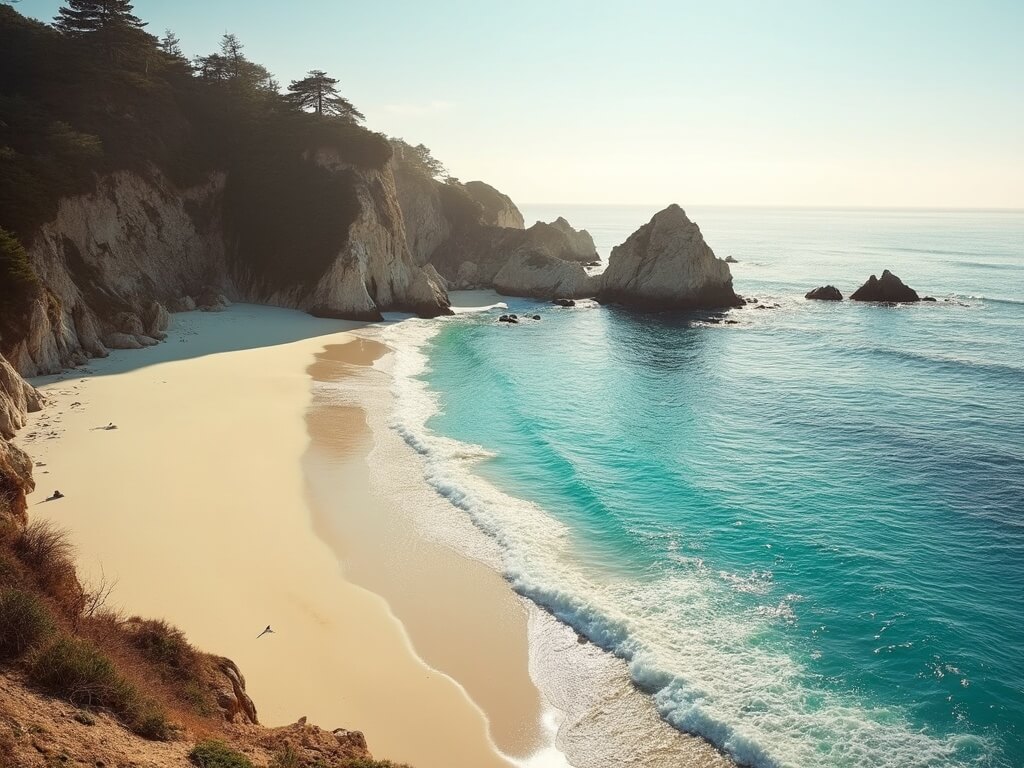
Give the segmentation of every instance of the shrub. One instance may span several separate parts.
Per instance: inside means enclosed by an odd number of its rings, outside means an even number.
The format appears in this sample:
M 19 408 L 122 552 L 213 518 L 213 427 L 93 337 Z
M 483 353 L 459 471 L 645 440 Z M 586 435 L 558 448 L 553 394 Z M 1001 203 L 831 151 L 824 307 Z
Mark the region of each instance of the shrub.
M 21 533 L 14 545 L 15 552 L 24 563 L 37 572 L 45 571 L 55 563 L 70 563 L 72 548 L 64 531 L 56 528 L 45 520 L 36 520 L 29 524 Z
M 121 678 L 110 659 L 91 643 L 85 640 L 63 636 L 37 654 L 29 666 L 29 679 L 32 684 L 49 693 L 65 699 L 78 706 L 94 706 L 105 707 L 120 715 L 129 711 L 137 694 L 133 687 Z
M 196 664 L 196 654 L 180 630 L 161 620 L 148 620 L 135 617 L 129 620 L 127 625 L 132 645 L 138 649 L 147 661 L 160 667 L 163 676 L 179 679 L 186 679 L 192 675 Z
M 20 586 L 24 580 L 21 566 L 17 560 L 0 550 L 0 586 L 5 587 L 11 587 Z
M 408 765 L 395 763 L 389 760 L 376 760 L 368 758 L 358 758 L 345 763 L 345 768 L 410 768 Z
M 53 633 L 54 625 L 49 610 L 36 596 L 19 589 L 2 589 L 0 593 L 0 659 L 16 658 Z
M 56 599 L 61 608 L 69 615 L 76 616 L 80 613 L 84 604 L 84 593 L 76 575 L 71 555 L 73 551 L 65 532 L 42 520 L 36 520 L 29 524 L 14 542 L 13 549 L 18 558 L 33 574 L 38 584 L 47 594 Z
M 189 757 L 193 764 L 201 768 L 253 768 L 253 764 L 242 754 L 230 748 L 221 742 L 214 740 L 207 740 L 196 745 L 190 753 Z
M 301 761 L 296 751 L 290 745 L 286 744 L 282 749 L 275 754 L 270 764 L 270 768 L 307 768 Z
M 138 710 L 128 724 L 132 731 L 145 738 L 153 740 L 166 741 L 171 739 L 174 734 L 174 728 L 168 719 L 167 714 L 153 701 L 143 701 L 137 708 Z
M 40 288 L 38 280 L 29 262 L 28 257 L 21 243 L 12 233 L 0 228 L 0 336 L 16 339 L 27 330 L 26 325 L 31 300 L 39 293 Z

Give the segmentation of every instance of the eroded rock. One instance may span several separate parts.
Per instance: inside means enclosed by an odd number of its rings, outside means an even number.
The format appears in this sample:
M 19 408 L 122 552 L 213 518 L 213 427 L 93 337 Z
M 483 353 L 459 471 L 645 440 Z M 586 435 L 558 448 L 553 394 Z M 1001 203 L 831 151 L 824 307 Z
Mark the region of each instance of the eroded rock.
M 607 268 L 602 277 L 598 297 L 600 301 L 653 310 L 677 309 L 682 310 L 741 306 L 744 302 L 733 290 L 731 273 L 727 263 L 717 257 L 705 242 L 698 226 L 688 218 L 682 208 L 673 204 L 657 214 L 624 242 L 612 250 Z

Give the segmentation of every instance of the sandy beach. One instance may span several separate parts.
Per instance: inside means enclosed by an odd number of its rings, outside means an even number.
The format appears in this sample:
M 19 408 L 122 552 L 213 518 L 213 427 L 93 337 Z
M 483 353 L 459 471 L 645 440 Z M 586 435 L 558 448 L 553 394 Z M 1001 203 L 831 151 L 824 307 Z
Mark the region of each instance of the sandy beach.
M 290 310 L 238 305 L 221 314 L 176 314 L 167 341 L 151 349 L 117 352 L 82 369 L 37 381 L 50 403 L 18 438 L 37 463 L 31 512 L 68 528 L 78 549 L 80 570 L 88 580 L 118 579 L 111 601 L 126 612 L 164 618 L 181 627 L 197 647 L 233 658 L 243 671 L 264 724 L 284 724 L 305 716 L 322 726 L 362 729 L 375 756 L 428 768 L 507 766 L 539 745 L 540 698 L 529 679 L 524 611 L 499 577 L 479 564 L 395 533 L 395 519 L 371 492 L 365 458 L 373 443 L 360 409 L 311 405 L 313 380 L 330 381 L 371 364 L 388 350 L 352 335 L 357 324 L 318 319 Z M 335 480 L 347 480 L 325 497 L 309 462 L 326 462 Z M 40 503 L 57 488 L 66 496 L 59 501 Z M 255 639 L 268 623 L 274 634 Z M 396 557 L 412 567 L 395 570 Z M 462 630 L 470 623 L 478 632 L 467 636 Z M 453 625 L 457 615 L 474 617 Z

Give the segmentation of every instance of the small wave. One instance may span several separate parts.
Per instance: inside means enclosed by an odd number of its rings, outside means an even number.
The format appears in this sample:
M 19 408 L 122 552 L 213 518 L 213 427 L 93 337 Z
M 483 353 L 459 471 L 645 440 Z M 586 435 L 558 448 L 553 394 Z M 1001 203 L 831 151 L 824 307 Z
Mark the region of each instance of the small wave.
M 874 345 L 866 345 L 851 348 L 852 352 L 868 356 L 880 355 L 914 363 L 923 363 L 930 366 L 957 370 L 963 372 L 985 372 L 997 375 L 1011 376 L 1017 379 L 1024 377 L 1024 367 L 1007 364 L 951 357 L 942 355 Z
M 536 505 L 507 495 L 472 472 L 487 451 L 435 433 L 425 425 L 439 409 L 439 398 L 421 378 L 430 365 L 425 348 L 437 332 L 437 324 L 410 321 L 385 329 L 394 350 L 392 427 L 420 455 L 426 482 L 500 546 L 503 573 L 516 590 L 603 649 L 624 660 L 636 686 L 650 695 L 663 719 L 680 730 L 704 737 L 744 765 L 766 768 L 788 765 L 858 768 L 876 766 L 967 765 L 964 739 L 927 734 L 904 719 L 898 711 L 871 707 L 847 695 L 823 688 L 793 657 L 757 641 L 767 622 L 795 620 L 794 594 L 760 612 L 736 612 L 727 596 L 734 587 L 752 588 L 770 578 L 764 573 L 738 577 L 702 568 L 670 568 L 643 584 L 624 578 L 597 578 L 575 559 L 568 528 Z M 973 738 L 968 753 L 989 750 L 988 744 Z

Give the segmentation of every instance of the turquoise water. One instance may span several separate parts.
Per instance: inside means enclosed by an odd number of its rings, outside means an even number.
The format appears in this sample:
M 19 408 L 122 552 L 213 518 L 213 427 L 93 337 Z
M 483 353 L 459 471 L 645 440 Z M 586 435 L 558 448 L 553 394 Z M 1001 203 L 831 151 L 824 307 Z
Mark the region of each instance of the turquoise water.
M 711 740 L 743 763 L 760 766 L 1024 766 L 1024 213 L 689 209 L 717 254 L 739 259 L 732 269 L 738 293 L 780 303 L 775 311 L 735 311 L 736 325 L 709 325 L 702 315 L 640 315 L 610 307 L 556 308 L 513 298 L 510 309 L 542 313 L 542 321 L 509 327 L 490 314 L 454 317 L 420 340 L 427 368 L 414 376 L 430 396 L 431 411 L 406 436 L 428 459 L 430 480 L 506 548 L 506 571 L 515 588 L 630 664 L 630 673 L 670 724 Z M 833 282 L 847 295 L 870 274 L 887 267 L 939 303 L 895 308 L 804 301 L 804 291 Z M 647 219 L 650 209 L 561 207 L 524 209 L 529 221 L 561 214 L 592 231 L 602 255 Z M 444 466 L 469 461 L 461 475 Z

